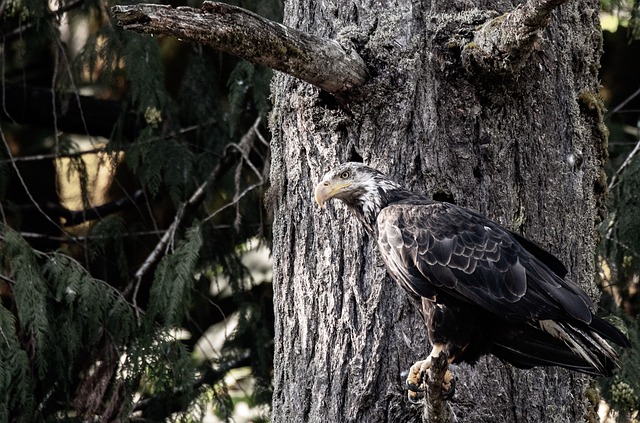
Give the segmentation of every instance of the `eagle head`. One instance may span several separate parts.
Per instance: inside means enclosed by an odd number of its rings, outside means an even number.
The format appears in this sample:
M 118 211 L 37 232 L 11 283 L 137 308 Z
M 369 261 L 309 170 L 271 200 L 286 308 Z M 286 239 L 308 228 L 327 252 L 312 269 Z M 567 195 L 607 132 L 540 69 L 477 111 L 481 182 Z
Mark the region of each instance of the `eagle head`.
M 321 182 L 316 186 L 315 193 L 315 198 L 320 207 L 324 206 L 325 202 L 333 198 L 339 199 L 351 206 L 358 204 L 365 197 L 370 196 L 375 194 L 377 190 L 376 178 L 380 179 L 384 176 L 378 171 L 360 163 L 352 162 L 348 162 L 340 165 L 331 171 L 325 174 Z
M 372 231 L 379 211 L 389 203 L 389 193 L 395 191 L 402 190 L 401 186 L 387 178 L 380 172 L 361 163 L 349 162 L 340 165 L 326 174 L 315 189 L 315 198 L 320 207 L 332 198 L 336 198 L 344 202 L 358 217 L 369 231 Z

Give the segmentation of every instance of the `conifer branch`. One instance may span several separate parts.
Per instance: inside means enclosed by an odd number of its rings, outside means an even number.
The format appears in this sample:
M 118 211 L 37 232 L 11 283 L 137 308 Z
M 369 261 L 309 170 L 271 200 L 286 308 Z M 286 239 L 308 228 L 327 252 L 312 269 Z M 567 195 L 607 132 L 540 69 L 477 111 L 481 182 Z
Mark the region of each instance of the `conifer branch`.
M 197 206 L 204 200 L 207 189 L 212 183 L 220 177 L 222 173 L 233 159 L 237 156 L 232 149 L 227 148 L 225 154 L 222 159 L 214 168 L 207 179 L 197 188 L 188 200 L 181 205 L 176 214 L 173 221 L 160 240 L 154 249 L 147 257 L 145 261 L 135 273 L 135 285 L 130 285 L 125 288 L 124 295 L 128 295 L 133 288 L 134 303 L 142 278 L 148 271 L 166 252 L 173 240 L 176 232 L 182 223 L 187 211 Z M 253 143 L 257 133 L 261 118 L 258 118 L 249 130 L 242 138 L 239 144 L 241 151 L 249 148 Z
M 520 5 L 510 12 L 494 18 L 487 22 L 475 32 L 473 41 L 464 47 L 462 53 L 463 64 L 468 71 L 476 73 L 515 74 L 524 64 L 526 60 L 534 50 L 542 32 L 548 25 L 550 16 L 554 9 L 568 0 L 529 0 Z
M 172 413 L 184 411 L 185 404 L 190 404 L 194 398 L 200 394 L 200 390 L 204 385 L 212 387 L 225 377 L 230 370 L 247 364 L 251 356 L 251 352 L 247 349 L 237 357 L 226 361 L 218 370 L 208 363 L 204 367 L 202 374 L 192 385 L 184 386 L 175 386 L 171 392 L 162 392 L 149 397 L 145 396 L 141 397 L 134 405 L 133 411 L 141 412 L 144 417 L 146 410 L 162 410 L 167 412 L 162 416 L 168 418 Z M 184 398 L 185 396 L 189 397 L 185 402 Z M 172 404 L 168 408 L 167 404 Z
M 291 75 L 310 83 L 332 94 L 344 94 L 366 82 L 368 75 L 364 60 L 351 48 L 343 46 L 336 41 L 309 34 L 266 19 L 245 9 L 221 3 L 205 1 L 200 10 L 189 7 L 179 7 L 175 9 L 170 6 L 152 4 L 120 5 L 112 7 L 112 11 L 119 23 L 124 29 L 142 33 L 170 35 L 209 46 L 222 51 Z
M 64 13 L 84 5 L 85 0 L 74 0 L 62 5 L 55 10 L 51 11 L 44 16 L 47 18 L 58 18 L 64 14 Z M 7 40 L 18 36 L 22 34 L 27 30 L 30 29 L 39 23 L 32 21 L 19 25 L 19 27 L 9 32 L 2 35 L 2 39 L 6 41 Z M 0 17 L 2 17 L 6 8 L 7 1 L 2 1 L 0 5 Z

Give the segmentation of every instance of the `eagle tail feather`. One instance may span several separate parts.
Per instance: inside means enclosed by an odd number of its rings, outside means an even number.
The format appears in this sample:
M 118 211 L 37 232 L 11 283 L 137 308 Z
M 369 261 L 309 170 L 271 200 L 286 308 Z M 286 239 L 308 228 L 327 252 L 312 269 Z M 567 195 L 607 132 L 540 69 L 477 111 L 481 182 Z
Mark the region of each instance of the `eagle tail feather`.
M 614 342 L 620 346 L 627 348 L 631 347 L 631 344 L 628 338 L 618 329 L 610 323 L 603 319 L 597 316 L 594 316 L 589 326 L 589 328 L 605 339 L 608 339 Z
M 556 348 L 546 349 L 542 348 L 539 344 L 535 346 L 538 349 L 525 352 L 507 345 L 498 344 L 494 345 L 493 354 L 503 360 L 518 368 L 527 369 L 540 366 L 546 367 L 557 366 L 571 370 L 594 376 L 601 376 L 602 372 L 585 362 L 577 362 L 575 355 L 565 350 L 560 356 Z
M 592 375 L 599 375 L 610 376 L 615 366 L 617 355 L 614 349 L 592 328 L 582 329 L 568 323 L 545 320 L 539 322 L 540 328 L 531 327 L 521 336 L 494 343 L 492 353 L 517 367 L 524 368 L 530 368 L 536 366 L 557 366 Z

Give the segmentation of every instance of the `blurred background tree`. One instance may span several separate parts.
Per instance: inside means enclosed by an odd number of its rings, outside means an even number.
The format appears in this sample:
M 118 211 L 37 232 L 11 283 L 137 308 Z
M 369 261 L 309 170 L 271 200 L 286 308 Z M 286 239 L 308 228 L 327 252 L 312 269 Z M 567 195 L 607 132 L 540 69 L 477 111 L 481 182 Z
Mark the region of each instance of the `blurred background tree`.
M 602 86 L 601 95 L 606 109 L 605 122 L 609 130 L 609 161 L 606 165 L 609 187 L 608 215 L 601 227 L 602 236 L 597 259 L 601 286 L 605 293 L 601 302 L 605 314 L 613 313 L 621 318 L 628 328 L 633 347 L 622 354 L 621 365 L 613 378 L 601 380 L 602 393 L 609 404 L 602 404 L 601 417 L 612 407 L 609 419 L 623 421 L 637 420 L 640 407 L 640 340 L 639 336 L 640 290 L 640 217 L 640 72 L 640 1 L 602 1 L 603 52 L 601 74 Z
M 207 415 L 228 421 L 241 403 L 252 410 L 251 420 L 267 419 L 271 395 L 273 315 L 269 250 L 270 220 L 261 199 L 267 184 L 269 143 L 266 121 L 271 71 L 206 48 L 167 37 L 157 38 L 124 32 L 112 20 L 107 2 L 88 0 L 9 0 L 0 2 L 1 49 L 0 130 L 0 421 L 132 421 L 200 420 Z M 282 20 L 280 0 L 235 2 L 273 20 Z M 175 2 L 172 6 L 201 5 Z
M 0 421 L 173 420 L 198 421 L 204 418 L 241 421 L 240 409 L 251 409 L 248 420 L 268 420 L 271 389 L 273 314 L 269 253 L 270 217 L 261 200 L 268 181 L 269 136 L 266 126 L 271 71 L 209 49 L 168 37 L 149 37 L 122 31 L 109 16 L 111 4 L 92 0 L 5 0 L 0 2 L 1 47 L 0 131 Z M 610 135 L 608 172 L 610 196 L 609 215 L 603 226 L 599 261 L 605 315 L 615 310 L 628 327 L 636 349 L 625 352 L 617 376 L 600 384 L 613 413 L 627 419 L 640 410 L 640 342 L 638 336 L 640 265 L 640 45 L 640 3 L 605 1 L 603 5 L 604 54 L 601 63 L 602 93 Z M 280 22 L 283 5 L 280 0 L 231 2 Z M 199 7 L 201 2 L 170 3 Z

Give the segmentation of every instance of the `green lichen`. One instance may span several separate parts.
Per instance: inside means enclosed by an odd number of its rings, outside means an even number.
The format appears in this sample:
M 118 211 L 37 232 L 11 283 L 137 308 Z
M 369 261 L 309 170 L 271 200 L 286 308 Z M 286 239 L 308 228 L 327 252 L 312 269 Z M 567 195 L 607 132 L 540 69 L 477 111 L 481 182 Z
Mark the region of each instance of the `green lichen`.
M 486 28 L 485 31 L 491 29 L 501 26 L 503 22 L 510 14 L 511 13 L 506 13 L 492 19 L 487 22 L 484 26 Z
M 626 382 L 617 377 L 616 377 L 611 387 L 612 401 L 621 409 L 632 409 L 638 402 L 638 397 L 635 393 L 632 387 Z
M 584 90 L 578 93 L 577 102 L 582 113 L 591 123 L 593 137 L 600 142 L 595 143 L 594 147 L 595 151 L 595 159 L 601 163 L 605 163 L 608 157 L 608 130 L 604 123 L 604 118 L 605 107 L 599 95 L 592 91 Z M 594 180 L 594 189 L 596 204 L 597 215 L 595 224 L 599 224 L 606 216 L 606 201 L 608 189 L 607 184 L 607 177 L 603 167 L 601 165 Z
M 476 42 L 472 41 L 468 43 L 464 46 L 464 49 L 478 49 L 480 48 L 478 44 Z
M 599 423 L 600 421 L 597 410 L 601 399 L 600 394 L 594 383 L 593 384 L 593 380 L 586 389 L 585 392 L 585 397 L 588 403 L 587 406 L 587 412 L 586 419 L 588 423 Z
M 604 116 L 604 105 L 600 97 L 597 93 L 587 90 L 582 90 L 578 95 L 578 101 L 579 105 L 589 112 L 595 116 L 600 117 Z
M 162 121 L 162 114 L 160 110 L 154 107 L 148 106 L 144 113 L 144 118 L 147 124 L 155 129 Z

